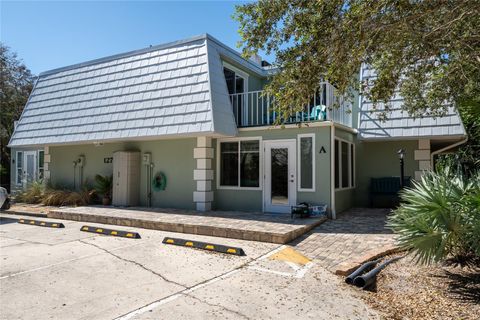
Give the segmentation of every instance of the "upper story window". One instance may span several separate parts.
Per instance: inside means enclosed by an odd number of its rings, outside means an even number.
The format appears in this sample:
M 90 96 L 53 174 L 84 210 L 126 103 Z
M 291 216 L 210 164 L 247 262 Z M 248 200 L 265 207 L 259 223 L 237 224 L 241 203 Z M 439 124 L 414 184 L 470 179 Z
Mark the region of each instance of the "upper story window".
M 249 116 L 248 111 L 246 107 L 247 94 L 248 88 L 248 74 L 233 66 L 225 62 L 223 64 L 224 68 L 223 69 L 228 91 L 230 95 L 230 99 L 235 118 L 238 124 L 246 125 L 246 122 Z
M 223 64 L 224 66 L 223 70 L 229 94 L 235 94 L 247 92 L 248 84 L 248 74 L 233 66 L 229 64 L 224 62 Z

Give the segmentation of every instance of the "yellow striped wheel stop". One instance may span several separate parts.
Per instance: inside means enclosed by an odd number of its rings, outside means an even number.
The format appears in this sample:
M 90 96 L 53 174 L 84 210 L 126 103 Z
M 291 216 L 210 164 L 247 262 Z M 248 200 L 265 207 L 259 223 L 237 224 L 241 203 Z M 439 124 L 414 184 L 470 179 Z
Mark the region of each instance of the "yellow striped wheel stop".
M 244 256 L 245 254 L 244 250 L 241 248 L 221 245 L 209 243 L 195 241 L 176 238 L 165 237 L 162 243 L 188 247 L 205 250 L 229 254 L 241 256 Z
M 139 234 L 140 233 L 135 232 L 118 230 L 107 229 L 102 227 L 86 226 L 82 226 L 80 230 L 82 231 L 100 234 L 113 236 L 131 238 L 135 239 L 139 239 L 141 238 Z
M 18 223 L 32 225 L 45 227 L 58 228 L 64 228 L 64 227 L 63 223 L 53 222 L 41 221 L 37 220 L 25 219 L 20 219 L 19 218 Z

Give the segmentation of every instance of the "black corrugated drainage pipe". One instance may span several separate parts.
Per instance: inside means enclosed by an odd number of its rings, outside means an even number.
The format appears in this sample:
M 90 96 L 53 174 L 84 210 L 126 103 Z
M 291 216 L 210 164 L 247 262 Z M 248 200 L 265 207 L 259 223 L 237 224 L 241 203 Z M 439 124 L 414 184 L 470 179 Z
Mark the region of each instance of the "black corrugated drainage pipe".
M 348 284 L 354 284 L 354 279 L 360 275 L 374 268 L 375 266 L 380 260 L 373 260 L 375 261 L 370 261 L 365 263 L 355 270 L 355 271 L 345 278 L 345 282 Z
M 367 273 L 363 275 L 355 277 L 354 281 L 354 285 L 358 287 L 360 287 L 364 289 L 367 288 L 374 283 L 375 283 L 377 274 L 382 270 L 389 264 L 398 260 L 403 257 L 395 257 L 384 262 L 378 266 Z

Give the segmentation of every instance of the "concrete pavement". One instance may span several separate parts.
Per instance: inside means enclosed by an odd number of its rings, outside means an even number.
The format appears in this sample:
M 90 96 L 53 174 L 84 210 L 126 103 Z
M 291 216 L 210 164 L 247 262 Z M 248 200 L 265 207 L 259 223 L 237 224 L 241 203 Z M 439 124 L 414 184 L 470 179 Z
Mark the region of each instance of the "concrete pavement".
M 315 261 L 299 263 L 269 258 L 276 253 L 284 253 L 285 247 L 276 244 L 194 235 L 189 235 L 126 227 L 117 227 L 122 230 L 138 231 L 141 235 L 141 239 L 120 238 L 81 232 L 79 228 L 86 223 L 64 221 L 65 230 L 18 224 L 10 219 L 13 215 L 2 215 L 0 230 L 0 319 L 203 319 L 207 318 L 238 319 L 246 318 L 257 319 L 303 319 L 307 318 L 328 319 L 366 319 L 379 317 L 358 298 L 355 290 L 343 284 L 342 279 L 325 270 Z M 187 238 L 198 241 L 211 242 L 243 248 L 248 255 L 241 257 L 161 244 L 165 236 Z

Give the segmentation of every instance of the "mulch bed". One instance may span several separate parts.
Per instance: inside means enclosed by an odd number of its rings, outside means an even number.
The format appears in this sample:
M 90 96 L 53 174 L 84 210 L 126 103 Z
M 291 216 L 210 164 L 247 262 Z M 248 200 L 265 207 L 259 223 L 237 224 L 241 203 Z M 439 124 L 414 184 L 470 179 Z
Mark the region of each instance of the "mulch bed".
M 410 257 L 406 257 L 386 267 L 378 276 L 376 287 L 369 291 L 363 291 L 362 296 L 372 308 L 377 310 L 388 319 L 480 319 L 480 271 L 464 268 L 438 265 L 426 266 L 417 266 Z

